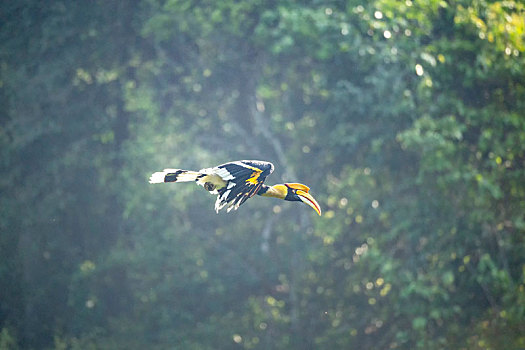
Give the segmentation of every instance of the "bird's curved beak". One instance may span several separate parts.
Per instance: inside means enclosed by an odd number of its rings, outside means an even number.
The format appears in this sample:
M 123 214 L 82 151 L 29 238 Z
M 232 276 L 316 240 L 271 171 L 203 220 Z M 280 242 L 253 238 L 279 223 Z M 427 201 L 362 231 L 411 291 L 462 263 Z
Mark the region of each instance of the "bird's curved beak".
M 296 193 L 299 198 L 305 203 L 311 207 L 320 215 L 321 215 L 321 209 L 319 205 L 315 199 L 309 193 L 302 190 L 297 190 Z

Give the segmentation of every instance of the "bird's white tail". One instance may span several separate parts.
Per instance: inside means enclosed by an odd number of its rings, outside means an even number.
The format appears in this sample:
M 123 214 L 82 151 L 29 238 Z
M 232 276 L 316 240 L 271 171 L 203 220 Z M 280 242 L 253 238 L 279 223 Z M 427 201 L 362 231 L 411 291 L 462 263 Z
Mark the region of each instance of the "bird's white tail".
M 165 169 L 161 172 L 156 172 L 150 176 L 149 183 L 155 184 L 153 183 L 175 182 L 190 182 L 195 181 L 203 175 L 200 172 L 177 169 Z

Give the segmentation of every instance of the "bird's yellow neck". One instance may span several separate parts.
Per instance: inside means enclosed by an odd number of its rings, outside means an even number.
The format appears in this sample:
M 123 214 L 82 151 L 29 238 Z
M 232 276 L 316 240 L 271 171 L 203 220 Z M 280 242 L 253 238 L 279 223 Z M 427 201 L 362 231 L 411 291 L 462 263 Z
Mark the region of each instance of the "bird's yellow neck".
M 263 192 L 262 196 L 283 199 L 287 196 L 288 190 L 286 186 L 281 184 L 280 184 L 272 186 L 268 186 L 268 190 L 264 193 Z

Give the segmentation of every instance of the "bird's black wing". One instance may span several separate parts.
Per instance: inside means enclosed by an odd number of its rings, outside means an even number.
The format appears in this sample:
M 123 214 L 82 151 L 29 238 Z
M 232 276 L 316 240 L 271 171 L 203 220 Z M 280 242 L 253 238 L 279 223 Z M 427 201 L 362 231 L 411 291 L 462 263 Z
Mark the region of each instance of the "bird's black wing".
M 242 160 L 223 164 L 213 168 L 213 173 L 218 175 L 227 182 L 226 186 L 218 190 L 218 197 L 215 206 L 217 212 L 225 206 L 228 206 L 228 211 L 236 209 L 248 199 L 255 195 L 259 190 L 268 175 L 272 173 L 274 168 L 272 163 L 260 161 Z

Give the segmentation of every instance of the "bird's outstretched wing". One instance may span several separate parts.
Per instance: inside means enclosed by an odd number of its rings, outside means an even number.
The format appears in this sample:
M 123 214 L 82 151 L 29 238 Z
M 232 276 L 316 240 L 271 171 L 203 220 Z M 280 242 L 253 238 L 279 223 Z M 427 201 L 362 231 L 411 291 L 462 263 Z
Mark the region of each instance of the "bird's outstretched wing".
M 253 196 L 257 193 L 264 182 L 267 176 L 273 172 L 274 167 L 272 163 L 260 161 L 255 161 L 243 160 L 223 164 L 211 169 L 204 169 L 200 171 L 219 175 L 226 183 L 227 185 L 217 190 L 218 194 L 217 200 L 215 206 L 217 212 L 224 207 L 228 206 L 227 211 L 238 209 L 245 201 Z

